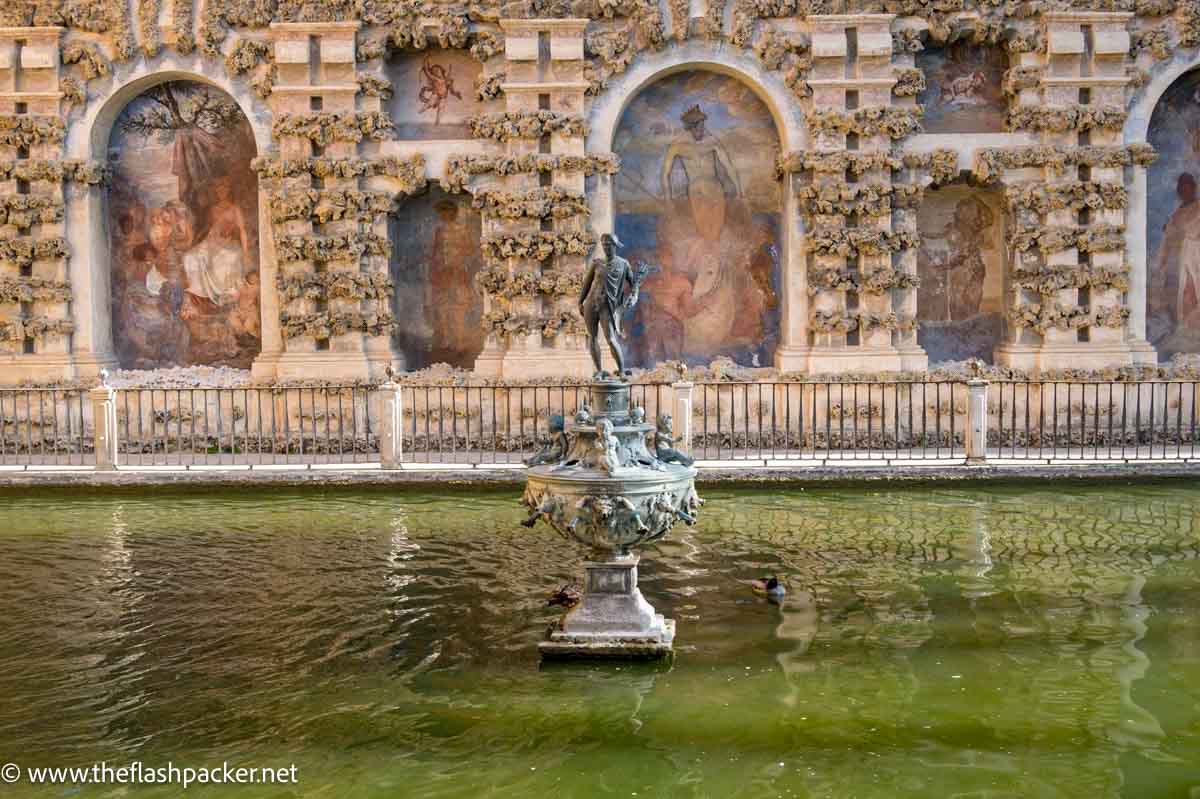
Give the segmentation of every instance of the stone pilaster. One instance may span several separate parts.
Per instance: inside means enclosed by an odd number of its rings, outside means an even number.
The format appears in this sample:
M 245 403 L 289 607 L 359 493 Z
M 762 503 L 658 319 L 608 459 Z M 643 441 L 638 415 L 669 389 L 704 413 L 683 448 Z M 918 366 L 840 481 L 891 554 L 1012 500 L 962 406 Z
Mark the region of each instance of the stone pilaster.
M 825 372 L 845 370 L 910 370 L 926 368 L 927 358 L 915 341 L 915 229 L 908 219 L 894 215 L 892 200 L 905 188 L 893 186 L 892 143 L 919 128 L 914 98 L 893 98 L 895 81 L 891 27 L 893 14 L 809 16 L 812 64 L 807 83 L 812 96 L 806 101 L 812 168 L 800 171 L 811 179 L 796 181 L 806 228 L 807 285 L 810 296 L 808 350 L 791 348 L 777 358 L 780 368 Z M 831 206 L 825 199 L 838 198 Z
M 996 350 L 998 364 L 1031 369 L 1099 368 L 1133 363 L 1126 284 L 1128 272 L 1124 242 L 1126 206 L 1125 167 L 1119 164 L 1088 163 L 1087 148 L 1111 148 L 1121 144 L 1121 128 L 1125 118 L 1130 13 L 1054 12 L 1044 15 L 1044 51 L 1021 54 L 1018 66 L 1041 70 L 1038 86 L 1020 90 L 1010 114 L 1010 126 L 1036 132 L 1042 145 L 1077 155 L 1065 169 L 1053 164 L 1028 167 L 1007 176 L 1009 207 L 1013 229 L 1010 238 L 1007 301 L 1009 317 L 1005 342 Z M 1127 275 L 1125 280 L 1110 281 L 1114 274 Z
M 304 162 L 308 166 L 271 179 L 263 194 L 274 240 L 275 264 L 264 265 L 264 323 L 263 354 L 256 362 L 255 373 L 285 377 L 320 375 L 330 380 L 379 377 L 394 360 L 390 340 L 393 323 L 388 277 L 387 216 L 392 201 L 388 193 L 366 189 L 367 170 L 357 168 L 373 143 L 391 131 L 377 95 L 360 95 L 356 68 L 356 22 L 344 23 L 274 23 L 271 28 L 278 77 L 270 97 L 281 162 Z M 278 321 L 271 319 L 272 305 L 278 312 Z
M 506 114 L 516 124 L 539 117 L 555 121 L 548 126 L 537 126 L 538 134 L 506 137 L 503 154 L 511 158 L 531 158 L 539 163 L 538 169 L 491 177 L 482 190 L 543 201 L 539 213 L 498 214 L 486 200 L 483 204 L 483 238 L 536 237 L 541 234 L 590 235 L 586 205 L 569 212 L 555 198 L 585 197 L 585 172 L 576 166 L 584 160 L 586 129 L 582 122 L 587 84 L 583 77 L 585 19 L 501 20 L 505 34 L 506 82 L 502 85 Z M 574 295 L 539 291 L 504 296 L 487 295 L 485 318 L 494 323 L 475 368 L 481 373 L 506 377 L 583 376 L 592 371 Z M 586 268 L 587 256 L 560 250 L 541 260 L 529 257 L 488 258 L 490 268 L 507 269 L 510 275 L 526 278 L 525 284 L 576 281 Z M 558 120 L 578 118 L 578 124 L 558 124 Z
M 68 379 L 77 376 L 72 344 L 77 325 L 72 316 L 70 266 L 64 226 L 65 208 L 64 175 L 73 170 L 63 161 L 64 113 L 60 77 L 59 42 L 63 29 L 56 27 L 0 28 L 0 198 L 4 214 L 0 218 L 0 357 L 6 383 L 27 379 Z M 89 328 L 84 333 L 90 342 L 94 332 Z M 107 297 L 93 299 L 107 302 Z

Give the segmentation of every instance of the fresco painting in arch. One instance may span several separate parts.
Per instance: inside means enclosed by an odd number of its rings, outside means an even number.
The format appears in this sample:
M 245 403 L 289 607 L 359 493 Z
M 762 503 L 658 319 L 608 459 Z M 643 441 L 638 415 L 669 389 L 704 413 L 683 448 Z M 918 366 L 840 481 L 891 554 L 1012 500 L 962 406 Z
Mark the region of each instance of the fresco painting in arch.
M 646 367 L 671 358 L 704 365 L 723 355 L 745 365 L 769 365 L 779 338 L 781 259 L 781 188 L 773 173 L 780 142 L 771 111 L 749 87 L 732 77 L 694 69 L 670 75 L 646 87 L 630 102 L 619 123 L 612 148 L 621 158 L 621 170 L 615 179 L 616 231 L 632 264 L 649 264 L 641 300 L 627 326 L 632 364 Z
M 114 173 L 108 196 L 114 346 L 124 368 L 152 368 L 193 365 L 248 367 L 260 350 L 257 178 L 250 166 L 256 151 L 252 128 L 234 101 L 221 90 L 198 82 L 172 81 L 157 85 L 132 100 L 119 114 L 109 138 L 108 158 Z
M 468 120 L 485 109 L 476 97 L 475 80 L 481 75 L 482 65 L 471 56 L 460 51 L 432 49 L 419 54 L 400 55 L 387 62 L 386 73 L 393 87 L 393 96 L 387 108 L 395 124 L 396 136 L 401 139 L 419 140 L 438 139 L 470 139 Z
M 1160 358 L 1167 359 L 1175 354 L 1200 352 L 1200 204 L 1197 200 L 1200 181 L 1200 69 L 1183 75 L 1170 86 L 1160 99 L 1151 117 L 1147 139 L 1160 155 L 1149 168 L 1147 178 L 1147 338 L 1158 350 Z
M 978 358 L 991 363 L 993 349 L 1000 342 L 1003 330 L 1004 219 L 1000 194 L 963 186 L 949 186 L 927 192 L 918 213 L 918 225 L 921 241 L 918 253 L 918 341 L 933 363 Z
M 1006 60 L 1003 48 L 976 46 L 962 41 L 948 47 L 921 51 L 916 58 L 916 66 L 924 72 L 927 86 L 917 99 L 924 108 L 922 123 L 926 133 L 966 133 L 999 132 L 1004 131 L 1007 102 L 1002 89 Z
M 395 342 L 397 349 L 404 354 L 407 369 L 418 369 L 441 363 L 463 368 L 472 368 L 486 341 L 482 326 L 483 298 L 475 279 L 483 264 L 481 252 L 481 219 L 479 213 L 470 207 L 469 195 L 450 194 L 433 187 L 424 195 L 408 198 L 393 219 L 392 241 L 401 243 L 394 251 L 390 266 L 395 288 L 395 314 L 400 323 Z

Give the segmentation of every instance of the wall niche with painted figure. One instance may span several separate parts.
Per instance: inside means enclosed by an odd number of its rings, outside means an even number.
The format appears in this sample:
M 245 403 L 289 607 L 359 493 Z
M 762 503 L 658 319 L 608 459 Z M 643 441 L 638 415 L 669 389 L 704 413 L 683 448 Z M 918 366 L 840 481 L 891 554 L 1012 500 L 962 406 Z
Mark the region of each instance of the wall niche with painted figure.
M 981 46 L 958 42 L 947 47 L 924 50 L 916 55 L 916 65 L 925 74 L 926 88 L 917 98 L 924 109 L 922 123 L 926 133 L 980 133 L 1005 131 L 1007 100 L 1002 87 L 1007 61 L 1003 48 Z
M 1147 338 L 1156 348 L 1161 359 L 1168 359 L 1175 354 L 1200 352 L 1200 186 L 1200 69 L 1183 75 L 1170 86 L 1160 99 L 1152 115 L 1147 138 L 1160 156 L 1149 168 L 1147 178 Z
M 485 105 L 477 99 L 475 83 L 482 72 L 482 65 L 466 52 L 458 50 L 432 49 L 415 54 L 396 54 L 386 64 L 386 76 L 392 82 L 393 94 L 386 107 L 395 124 L 396 138 L 412 140 L 449 139 L 471 139 L 468 124 L 469 118 L 485 111 Z
M 447 193 L 439 188 L 432 188 L 422 195 L 408 198 L 390 222 L 393 251 L 390 268 L 395 287 L 394 312 L 400 324 L 393 343 L 404 356 L 407 369 L 420 369 L 439 363 L 470 369 L 481 352 L 486 338 L 482 325 L 483 296 L 474 279 L 483 265 L 481 250 L 481 219 L 479 213 L 471 208 L 469 195 Z
M 248 368 L 261 349 L 257 179 L 249 164 L 257 152 L 251 126 L 237 104 L 221 90 L 198 82 L 169 80 L 137 96 L 120 112 L 108 140 L 108 159 L 114 171 L 107 197 L 114 347 L 122 367 L 142 369 L 196 365 Z
M 779 338 L 781 307 L 781 188 L 773 173 L 780 138 L 771 112 L 753 90 L 735 78 L 707 71 L 694 70 L 674 73 L 647 86 L 627 105 L 612 143 L 622 162 L 614 187 L 615 231 L 626 247 L 621 254 L 636 266 L 639 262 L 649 265 L 638 306 L 627 323 L 631 364 L 647 367 L 671 358 L 704 365 L 723 355 L 745 365 L 769 365 Z
M 916 219 L 921 240 L 918 252 L 918 344 L 924 348 L 933 363 L 979 358 L 990 363 L 1003 334 L 1005 239 L 1003 197 L 999 192 L 952 184 L 926 193 Z

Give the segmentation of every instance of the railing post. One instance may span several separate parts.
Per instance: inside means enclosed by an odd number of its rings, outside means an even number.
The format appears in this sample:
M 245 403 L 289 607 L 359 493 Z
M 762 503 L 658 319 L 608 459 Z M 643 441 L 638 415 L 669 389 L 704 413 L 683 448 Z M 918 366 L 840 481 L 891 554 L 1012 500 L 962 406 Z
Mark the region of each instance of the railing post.
M 966 450 L 968 465 L 981 465 L 986 463 L 987 427 L 987 398 L 989 381 L 978 378 L 972 378 L 967 381 L 968 396 Z
M 403 415 L 401 386 L 390 379 L 379 387 L 381 399 L 381 419 L 379 440 L 381 463 L 381 467 L 386 470 L 394 470 L 402 468 L 403 452 L 403 438 L 402 419 Z
M 103 384 L 88 391 L 92 406 L 95 461 L 95 471 L 113 471 L 117 468 L 118 431 L 116 409 L 116 390 Z
M 681 381 L 672 384 L 674 397 L 673 404 L 673 433 L 681 439 L 675 447 L 680 451 L 691 456 L 692 450 L 693 406 L 693 394 L 694 386 L 692 382 Z

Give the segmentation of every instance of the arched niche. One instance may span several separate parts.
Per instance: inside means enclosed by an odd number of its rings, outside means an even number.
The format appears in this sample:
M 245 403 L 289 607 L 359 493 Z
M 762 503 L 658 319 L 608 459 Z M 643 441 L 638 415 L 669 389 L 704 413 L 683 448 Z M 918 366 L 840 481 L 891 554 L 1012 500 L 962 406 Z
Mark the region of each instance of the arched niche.
M 152 82 L 111 114 L 105 151 L 113 176 L 106 193 L 102 217 L 108 231 L 107 254 L 113 346 L 121 367 L 144 369 L 193 365 L 249 368 L 262 349 L 258 186 L 250 164 L 257 152 L 254 129 L 240 107 L 228 93 L 206 82 L 182 78 Z
M 917 98 L 923 109 L 922 123 L 925 132 L 931 134 L 1004 132 L 1007 102 L 1002 86 L 1008 58 L 1000 46 L 975 45 L 963 40 L 944 47 L 927 48 L 916 55 L 916 65 L 924 74 L 926 86 Z
M 649 367 L 668 359 L 703 365 L 723 356 L 749 366 L 770 365 L 780 340 L 783 302 L 784 203 L 781 185 L 773 173 L 781 142 L 775 116 L 754 88 L 727 73 L 705 69 L 674 70 L 643 86 L 625 106 L 612 139 L 612 151 L 621 158 L 621 170 L 612 180 L 613 227 L 631 264 L 649 264 L 638 306 L 626 323 L 632 364 Z
M 1146 282 L 1146 337 L 1164 360 L 1178 353 L 1200 353 L 1200 186 L 1200 70 L 1192 70 L 1176 78 L 1157 100 L 1147 128 L 1147 140 L 1159 153 L 1158 160 L 1147 169 L 1146 186 L 1147 223 L 1146 236 L 1147 259 Z
M 400 323 L 392 344 L 402 354 L 406 369 L 419 369 L 442 363 L 470 370 L 483 348 L 485 335 L 482 325 L 483 295 L 475 279 L 482 267 L 480 213 L 471 208 L 469 195 L 448 193 L 437 187 L 432 187 L 424 194 L 408 198 L 390 220 L 390 240 L 400 244 L 394 248 L 390 264 L 390 272 L 395 285 L 394 312 Z
M 1002 192 L 960 184 L 953 184 L 926 192 L 917 216 L 920 243 L 917 262 L 920 284 L 917 290 L 918 343 L 927 353 L 931 363 L 954 361 L 976 358 L 992 363 L 994 348 L 1002 342 L 1005 287 L 1005 218 Z

